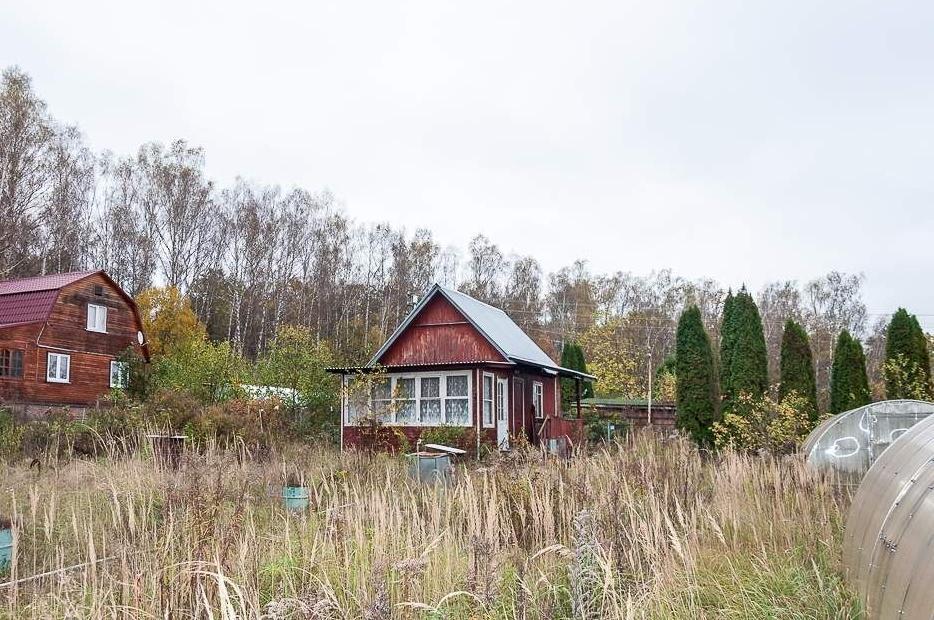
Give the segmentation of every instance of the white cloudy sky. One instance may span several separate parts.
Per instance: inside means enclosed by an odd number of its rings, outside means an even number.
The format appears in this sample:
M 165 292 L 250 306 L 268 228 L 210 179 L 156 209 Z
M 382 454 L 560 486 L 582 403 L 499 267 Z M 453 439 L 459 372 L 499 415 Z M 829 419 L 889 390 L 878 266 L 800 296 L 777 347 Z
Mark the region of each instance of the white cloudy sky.
M 582 257 L 597 271 L 671 269 L 688 277 L 710 276 L 733 286 L 787 278 L 805 280 L 833 269 L 865 273 L 869 311 L 886 312 L 904 304 L 934 330 L 934 207 L 934 3 L 921 1 L 652 2 L 446 1 L 178 2 L 43 2 L 32 0 L 0 8 L 0 65 L 18 64 L 28 72 L 56 118 L 79 124 L 93 148 L 129 154 L 145 141 L 183 137 L 206 148 L 209 174 L 222 185 L 240 174 L 259 182 L 331 189 L 356 219 L 432 228 L 441 243 L 462 245 L 481 231 L 509 251 L 534 255 L 550 270 Z

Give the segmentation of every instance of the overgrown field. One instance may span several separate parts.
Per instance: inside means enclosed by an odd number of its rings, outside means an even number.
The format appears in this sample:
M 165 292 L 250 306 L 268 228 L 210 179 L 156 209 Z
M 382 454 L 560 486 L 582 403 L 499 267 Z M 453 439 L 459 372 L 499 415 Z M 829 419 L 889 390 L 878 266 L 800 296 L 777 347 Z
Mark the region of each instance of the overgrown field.
M 292 446 L 259 463 L 236 450 L 210 449 L 186 456 L 179 472 L 158 471 L 145 451 L 126 458 L 75 460 L 39 472 L 24 465 L 1 466 L 0 515 L 10 515 L 18 525 L 15 567 L 0 583 L 80 564 L 88 565 L 0 588 L 0 616 L 32 618 L 184 618 L 188 617 L 355 618 L 856 618 L 859 608 L 841 581 L 839 543 L 847 495 L 833 481 L 810 473 L 798 458 L 774 460 L 729 453 L 704 458 L 689 443 L 642 436 L 564 463 L 530 452 L 459 467 L 456 481 L 449 485 L 420 485 L 407 478 L 404 460 L 389 455 L 347 454 L 310 446 Z M 278 494 L 285 474 L 293 470 L 302 474 L 313 495 L 307 513 L 287 513 Z

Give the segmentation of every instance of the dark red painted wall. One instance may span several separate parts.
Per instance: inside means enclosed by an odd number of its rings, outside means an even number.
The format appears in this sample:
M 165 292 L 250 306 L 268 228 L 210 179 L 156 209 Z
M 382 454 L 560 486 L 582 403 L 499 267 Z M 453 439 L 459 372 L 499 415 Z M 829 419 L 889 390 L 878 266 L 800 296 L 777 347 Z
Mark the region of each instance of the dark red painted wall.
M 466 319 L 452 304 L 439 294 L 426 305 L 415 319 L 378 361 L 381 365 L 415 365 L 486 361 L 505 361 L 499 353 Z

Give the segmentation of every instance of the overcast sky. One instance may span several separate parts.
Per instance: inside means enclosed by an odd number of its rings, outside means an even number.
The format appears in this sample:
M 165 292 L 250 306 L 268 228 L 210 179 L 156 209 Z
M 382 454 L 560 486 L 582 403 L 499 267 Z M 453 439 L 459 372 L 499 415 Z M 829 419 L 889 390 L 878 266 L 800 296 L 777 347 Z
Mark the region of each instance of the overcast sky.
M 731 286 L 746 282 L 754 289 L 774 279 L 806 280 L 833 270 L 865 273 L 868 310 L 878 314 L 905 305 L 934 330 L 934 2 L 825 2 L 630 2 L 465 1 L 327 2 L 43 2 L 32 0 L 5 5 L 0 16 L 0 65 L 20 64 L 59 120 L 80 125 L 93 149 L 132 153 L 145 141 L 184 138 L 206 149 L 208 174 L 222 186 L 239 174 L 258 182 L 331 190 L 355 219 L 430 228 L 441 243 L 462 246 L 481 231 L 510 252 L 535 255 L 549 271 L 584 257 L 595 271 L 648 271 L 668 267 L 686 277 L 711 277 Z

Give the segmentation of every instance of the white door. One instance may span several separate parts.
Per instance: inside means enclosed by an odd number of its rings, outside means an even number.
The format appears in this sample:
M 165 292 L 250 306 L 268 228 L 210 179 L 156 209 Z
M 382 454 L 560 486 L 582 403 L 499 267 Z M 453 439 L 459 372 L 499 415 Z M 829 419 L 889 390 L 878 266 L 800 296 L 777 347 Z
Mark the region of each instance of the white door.
M 505 379 L 497 379 L 497 384 L 495 405 L 496 415 L 497 437 L 497 442 L 501 450 L 509 450 L 509 427 L 508 404 L 508 381 Z

